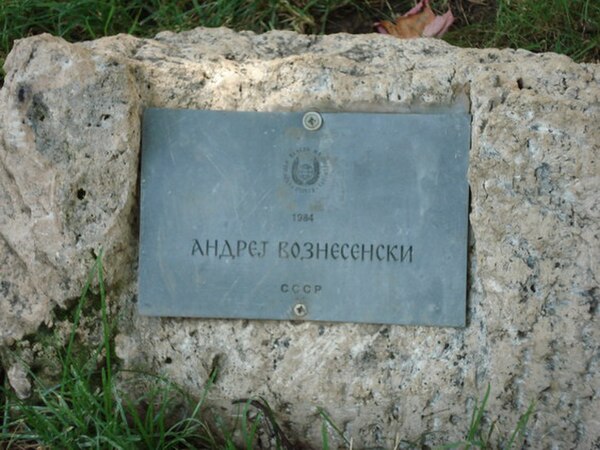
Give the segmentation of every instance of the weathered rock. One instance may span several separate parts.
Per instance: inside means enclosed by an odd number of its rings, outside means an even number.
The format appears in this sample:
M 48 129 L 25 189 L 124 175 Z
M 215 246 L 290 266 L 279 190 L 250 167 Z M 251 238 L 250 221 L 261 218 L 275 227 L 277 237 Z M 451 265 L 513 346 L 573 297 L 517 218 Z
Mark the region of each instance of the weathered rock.
M 145 367 L 164 373 L 195 392 L 201 391 L 215 364 L 221 368 L 210 395 L 215 401 L 261 395 L 267 398 L 291 431 L 313 443 L 320 443 L 320 420 L 315 407 L 323 406 L 354 441 L 355 446 L 392 445 L 395 436 L 413 438 L 432 430 L 431 442 L 458 440 L 467 428 L 475 400 L 490 383 L 489 417 L 507 434 L 532 400 L 537 402 L 526 441 L 533 448 L 590 448 L 600 446 L 600 362 L 598 318 L 600 259 L 600 170 L 599 166 L 600 66 L 573 63 L 569 58 L 553 54 L 536 55 L 523 51 L 458 49 L 434 39 L 403 41 L 377 35 L 302 36 L 287 32 L 237 33 L 224 29 L 199 29 L 179 34 L 161 33 L 153 40 L 119 36 L 75 45 L 47 35 L 20 40 L 6 60 L 6 79 L 0 97 L 0 340 L 6 347 L 35 332 L 39 325 L 56 326 L 56 313 L 77 298 L 96 253 L 104 247 L 110 303 L 122 311 L 116 350 L 125 367 Z M 464 329 L 343 324 L 146 318 L 136 315 L 137 179 L 141 111 L 148 106 L 183 108 L 269 111 L 307 109 L 400 111 L 447 105 L 466 92 L 473 117 L 469 180 L 472 189 L 468 326 Z
M 28 398 L 31 394 L 31 383 L 28 378 L 28 374 L 26 369 L 23 364 L 15 364 L 10 367 L 7 372 L 7 376 L 10 384 L 19 399 L 24 399 Z

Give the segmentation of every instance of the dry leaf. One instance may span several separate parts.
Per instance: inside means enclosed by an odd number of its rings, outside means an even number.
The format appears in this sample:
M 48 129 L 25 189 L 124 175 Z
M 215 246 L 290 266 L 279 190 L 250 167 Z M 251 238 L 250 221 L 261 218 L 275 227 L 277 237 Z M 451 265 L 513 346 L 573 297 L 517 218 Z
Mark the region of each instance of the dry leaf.
M 420 0 L 415 7 L 402 16 L 398 17 L 395 22 L 383 21 L 375 23 L 378 33 L 387 34 L 401 38 L 436 37 L 442 36 L 448 29 L 454 21 L 454 17 L 450 9 L 445 14 L 438 16 L 432 11 L 429 5 L 429 0 Z

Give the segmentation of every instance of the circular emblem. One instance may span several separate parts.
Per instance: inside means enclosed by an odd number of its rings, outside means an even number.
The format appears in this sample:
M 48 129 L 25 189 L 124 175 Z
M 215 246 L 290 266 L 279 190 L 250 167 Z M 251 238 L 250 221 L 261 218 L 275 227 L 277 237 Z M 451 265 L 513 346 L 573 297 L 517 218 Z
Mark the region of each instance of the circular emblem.
M 284 164 L 284 179 L 288 185 L 298 192 L 314 192 L 325 183 L 329 170 L 329 164 L 327 159 L 322 152 L 305 147 L 290 152 Z

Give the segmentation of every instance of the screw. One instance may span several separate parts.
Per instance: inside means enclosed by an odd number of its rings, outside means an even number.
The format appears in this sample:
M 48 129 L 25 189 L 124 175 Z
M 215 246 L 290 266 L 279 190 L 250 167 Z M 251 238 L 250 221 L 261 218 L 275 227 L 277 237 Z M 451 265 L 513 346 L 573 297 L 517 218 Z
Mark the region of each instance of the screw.
M 305 316 L 307 313 L 307 308 L 304 304 L 300 303 L 299 303 L 295 305 L 294 304 L 293 311 L 296 316 L 301 317 Z
M 302 120 L 303 125 L 307 130 L 312 131 L 316 131 L 322 126 L 323 120 L 321 116 L 318 112 L 312 111 L 308 111 L 310 112 L 305 113 Z

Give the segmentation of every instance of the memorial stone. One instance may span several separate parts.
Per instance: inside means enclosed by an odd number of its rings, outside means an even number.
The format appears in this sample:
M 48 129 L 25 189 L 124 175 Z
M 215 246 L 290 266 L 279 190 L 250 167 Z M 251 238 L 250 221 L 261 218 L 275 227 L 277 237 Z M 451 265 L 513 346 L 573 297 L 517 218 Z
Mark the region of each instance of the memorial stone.
M 21 364 L 31 364 L 39 377 L 51 376 L 53 352 L 42 344 L 49 331 L 64 337 L 71 328 L 70 318 L 93 261 L 103 248 L 109 307 L 118 319 L 115 349 L 121 368 L 153 371 L 173 379 L 190 392 L 200 394 L 216 366 L 220 374 L 209 393 L 208 403 L 223 407 L 222 418 L 234 416 L 230 400 L 262 396 L 270 402 L 286 432 L 319 447 L 322 425 L 316 407 L 323 407 L 357 447 L 393 447 L 395 438 L 416 439 L 427 431 L 427 445 L 462 439 L 476 402 L 490 384 L 487 418 L 507 434 L 533 399 L 536 405 L 525 437 L 530 448 L 597 448 L 600 444 L 599 300 L 600 228 L 599 162 L 600 65 L 575 63 L 565 56 L 493 49 L 459 49 L 435 39 L 400 40 L 380 35 L 303 36 L 288 32 L 253 33 L 201 28 L 183 33 L 162 33 L 150 40 L 123 35 L 76 44 L 43 34 L 18 41 L 5 62 L 6 77 L 0 95 L 0 355 L 10 382 L 22 397 L 28 395 L 30 379 Z M 429 114 L 465 98 L 463 113 L 471 116 L 467 179 L 470 194 L 465 327 L 362 324 L 324 321 L 145 317 L 138 285 L 140 197 L 139 172 L 143 114 L 152 108 L 298 115 L 315 110 L 322 113 L 324 130 L 338 114 Z M 286 160 L 262 166 L 298 178 L 301 190 L 312 179 L 310 163 L 301 174 L 299 154 Z M 201 254 L 192 255 L 194 238 L 205 252 L 207 238 L 242 241 L 274 239 L 248 236 L 203 236 L 200 229 L 188 236 L 181 250 L 200 265 Z M 78 339 L 94 344 L 100 336 L 92 307 L 78 330 Z M 349 237 L 345 223 L 339 233 L 340 243 L 371 243 Z M 354 300 L 365 310 L 373 300 L 360 291 Z M 423 140 L 444 134 L 431 124 Z M 398 148 L 407 148 L 407 137 L 397 132 Z M 413 265 L 423 254 L 413 241 Z M 277 239 L 304 241 L 301 236 L 273 236 Z M 226 153 L 210 146 L 219 162 Z M 207 178 L 197 181 L 203 189 L 212 186 Z M 408 236 L 398 240 L 398 245 L 412 245 Z M 452 145 L 427 148 L 452 152 Z M 222 189 L 233 182 L 225 173 Z

